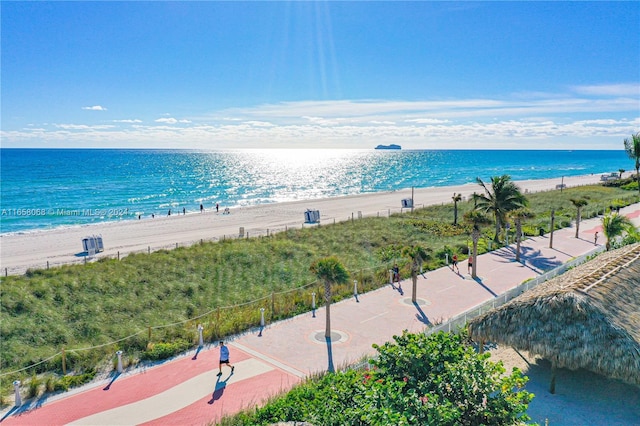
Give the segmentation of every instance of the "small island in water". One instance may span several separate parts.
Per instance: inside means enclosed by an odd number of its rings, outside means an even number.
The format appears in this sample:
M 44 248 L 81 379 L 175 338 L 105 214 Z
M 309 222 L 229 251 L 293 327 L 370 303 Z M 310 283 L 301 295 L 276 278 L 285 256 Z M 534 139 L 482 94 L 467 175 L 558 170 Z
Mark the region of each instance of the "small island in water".
M 394 144 L 389 144 L 391 145 L 378 145 L 374 148 L 377 150 L 400 150 L 402 146 Z

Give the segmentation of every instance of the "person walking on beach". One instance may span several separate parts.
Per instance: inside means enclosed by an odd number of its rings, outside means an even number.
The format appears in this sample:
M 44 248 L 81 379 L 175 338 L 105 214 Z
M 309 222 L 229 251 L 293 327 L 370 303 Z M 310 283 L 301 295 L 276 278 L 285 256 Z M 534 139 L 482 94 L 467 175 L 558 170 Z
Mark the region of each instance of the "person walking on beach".
M 183 215 L 186 215 L 186 208 L 183 207 Z
M 458 261 L 458 257 L 457 254 L 454 254 L 452 258 L 452 270 L 456 270 L 459 275 L 460 271 L 459 273 Z
M 220 212 L 219 211 L 219 205 L 220 204 L 216 203 L 216 213 Z
M 222 365 L 225 364 L 231 368 L 231 373 L 233 373 L 235 367 L 230 364 L 229 357 L 229 350 L 227 346 L 225 345 L 223 341 L 220 341 L 220 352 L 219 369 L 218 376 L 222 375 Z
M 200 212 L 202 213 L 204 210 L 203 204 L 200 204 Z

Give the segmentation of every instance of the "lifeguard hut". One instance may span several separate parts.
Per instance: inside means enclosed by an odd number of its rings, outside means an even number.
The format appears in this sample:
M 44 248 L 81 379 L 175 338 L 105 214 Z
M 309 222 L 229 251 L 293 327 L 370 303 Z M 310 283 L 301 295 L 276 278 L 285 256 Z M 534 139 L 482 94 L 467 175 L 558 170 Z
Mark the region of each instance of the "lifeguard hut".
M 305 223 L 319 223 L 320 219 L 320 214 L 319 210 L 310 210 L 308 208 L 304 214 L 305 219 Z
M 402 207 L 403 208 L 413 208 L 413 199 L 411 198 L 401 199 Z
M 82 239 L 82 243 L 83 249 L 89 256 L 93 256 L 97 253 L 104 251 L 103 239 L 101 235 L 94 235 L 92 236 L 88 236 Z

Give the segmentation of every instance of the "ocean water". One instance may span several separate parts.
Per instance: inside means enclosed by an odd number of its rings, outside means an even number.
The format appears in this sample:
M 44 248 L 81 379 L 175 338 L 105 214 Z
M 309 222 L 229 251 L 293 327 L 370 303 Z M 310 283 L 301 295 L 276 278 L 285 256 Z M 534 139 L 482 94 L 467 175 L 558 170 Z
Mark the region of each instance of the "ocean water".
M 59 149 L 0 149 L 1 204 L 0 233 L 24 232 L 107 221 L 132 220 L 153 215 L 182 214 L 183 207 L 189 213 L 198 212 L 201 204 L 209 210 L 218 203 L 220 208 L 398 190 L 413 187 L 445 186 L 474 182 L 477 176 L 487 181 L 491 176 L 508 174 L 515 180 L 553 178 L 633 169 L 633 164 L 623 151 L 576 151 L 412 150 L 390 151 L 362 150 L 240 150 L 218 151 Z

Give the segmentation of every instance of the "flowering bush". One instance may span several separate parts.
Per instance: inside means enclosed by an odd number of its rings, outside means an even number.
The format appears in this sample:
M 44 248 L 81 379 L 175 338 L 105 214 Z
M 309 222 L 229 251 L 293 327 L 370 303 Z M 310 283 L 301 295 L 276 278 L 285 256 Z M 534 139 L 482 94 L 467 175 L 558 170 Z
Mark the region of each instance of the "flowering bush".
M 317 380 L 310 380 L 295 388 L 283 397 L 275 400 L 251 414 L 245 413 L 226 424 L 268 424 L 280 421 L 307 421 L 313 424 L 324 425 L 509 425 L 529 419 L 525 412 L 534 395 L 522 389 L 528 379 L 516 368 L 507 376 L 501 362 L 495 363 L 489 361 L 489 354 L 478 354 L 465 341 L 465 336 L 440 333 L 429 336 L 404 332 L 402 336 L 394 336 L 394 341 L 380 346 L 374 345 L 378 352 L 378 358 L 372 361 L 374 368 L 363 371 L 349 371 L 325 375 Z

